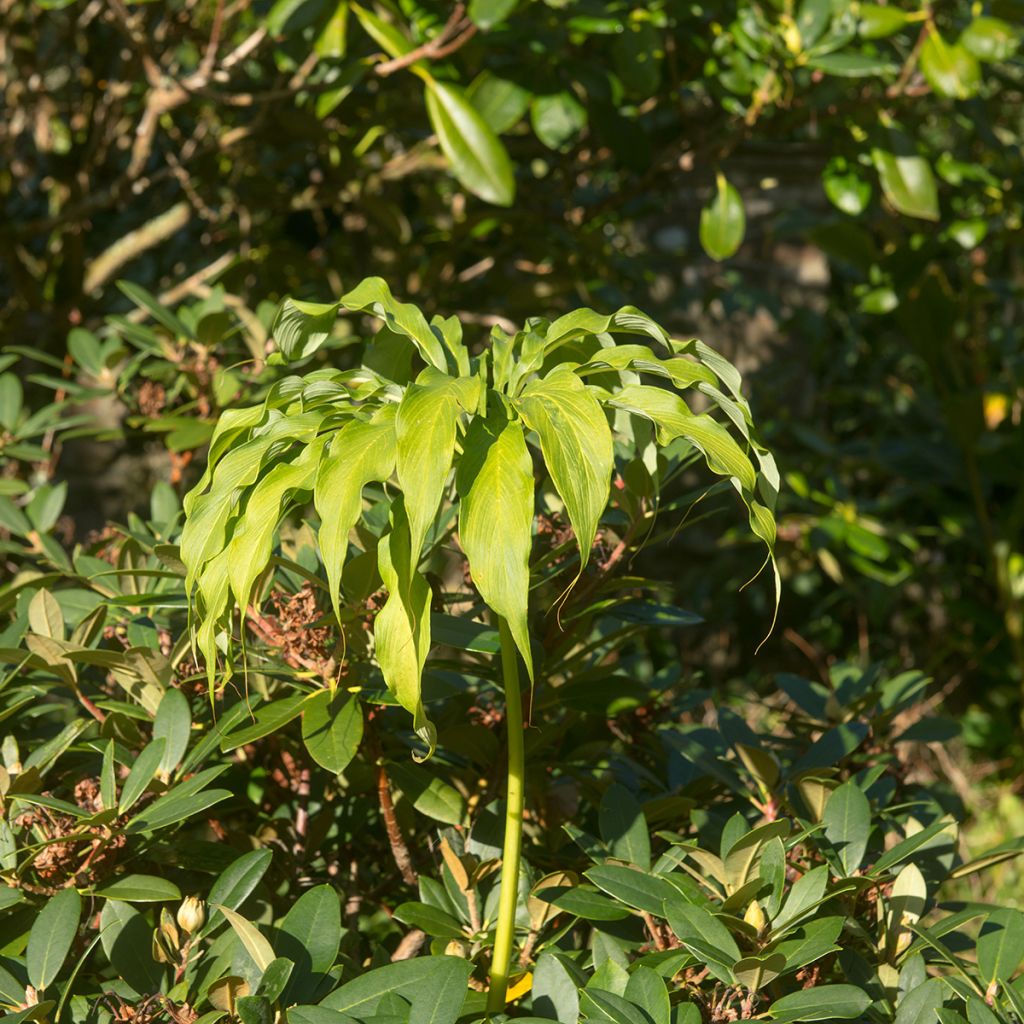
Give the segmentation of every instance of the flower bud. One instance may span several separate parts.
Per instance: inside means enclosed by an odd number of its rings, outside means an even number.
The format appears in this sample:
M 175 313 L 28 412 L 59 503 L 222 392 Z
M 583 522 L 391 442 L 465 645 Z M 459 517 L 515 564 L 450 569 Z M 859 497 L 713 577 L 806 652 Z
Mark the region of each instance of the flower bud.
M 759 933 L 763 928 L 767 920 L 759 903 L 756 899 L 751 901 L 744 915 L 744 921 L 755 928 Z
M 184 899 L 177 912 L 177 922 L 184 932 L 191 934 L 199 930 L 204 925 L 206 917 L 204 901 L 190 895 Z

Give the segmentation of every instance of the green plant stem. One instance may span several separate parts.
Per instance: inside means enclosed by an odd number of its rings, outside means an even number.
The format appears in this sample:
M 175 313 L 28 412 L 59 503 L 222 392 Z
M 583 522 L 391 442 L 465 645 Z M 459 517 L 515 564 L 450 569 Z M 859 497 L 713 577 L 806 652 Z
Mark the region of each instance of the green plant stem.
M 506 712 L 508 763 L 505 827 L 500 896 L 487 1006 L 488 1014 L 504 1011 L 512 951 L 514 946 L 523 819 L 525 766 L 522 704 L 516 647 L 505 618 L 499 618 L 499 627 Z

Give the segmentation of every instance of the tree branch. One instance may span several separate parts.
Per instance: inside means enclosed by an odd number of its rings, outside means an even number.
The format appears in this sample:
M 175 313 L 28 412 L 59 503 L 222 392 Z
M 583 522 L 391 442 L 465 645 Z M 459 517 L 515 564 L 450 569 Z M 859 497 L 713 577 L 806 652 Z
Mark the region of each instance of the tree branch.
M 445 25 L 437 36 L 407 53 L 393 59 L 375 65 L 374 70 L 377 75 L 386 77 L 415 63 L 420 60 L 432 60 L 444 58 L 459 49 L 476 34 L 478 27 L 465 14 L 465 4 L 458 2 Z

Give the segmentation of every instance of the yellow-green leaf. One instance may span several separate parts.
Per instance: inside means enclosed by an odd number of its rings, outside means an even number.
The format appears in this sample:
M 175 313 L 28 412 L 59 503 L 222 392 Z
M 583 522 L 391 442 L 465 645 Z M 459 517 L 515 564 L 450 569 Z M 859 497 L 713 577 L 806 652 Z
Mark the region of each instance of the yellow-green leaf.
M 606 416 L 599 402 L 567 364 L 562 364 L 542 379 L 530 381 L 515 403 L 528 427 L 537 433 L 549 474 L 565 506 L 578 543 L 582 569 L 587 564 L 599 520 L 609 500 L 613 455 L 612 437 Z
M 349 533 L 359 519 L 362 505 L 362 489 L 370 482 L 387 480 L 394 470 L 395 455 L 394 406 L 385 406 L 371 421 L 353 420 L 333 436 L 329 449 L 321 459 L 314 486 L 314 504 L 321 521 L 318 537 L 321 554 L 327 575 L 329 592 L 336 616 L 341 620 L 339 593 L 341 578 L 347 552 Z
M 430 589 L 425 579 L 416 572 L 412 556 L 409 526 L 402 498 L 397 498 L 392 505 L 390 530 L 381 539 L 378 549 L 378 566 L 389 596 L 374 622 L 375 653 L 386 683 L 401 705 L 413 715 L 414 729 L 428 745 L 428 756 L 433 753 L 436 742 L 436 728 L 427 719 L 423 705 L 421 689 L 423 668 L 430 645 Z
M 426 82 L 426 103 L 431 124 L 454 175 L 463 186 L 479 198 L 496 205 L 510 206 L 515 196 L 515 181 L 512 166 L 505 147 L 458 87 L 427 77 Z
M 534 504 L 534 481 L 531 461 L 520 422 L 510 421 L 498 432 L 484 421 L 477 419 L 467 434 L 458 479 L 460 502 L 459 533 L 461 545 L 468 558 L 474 584 L 488 606 L 507 621 L 532 682 L 533 672 L 527 624 L 529 581 L 529 562 Z
M 742 243 L 745 232 L 745 212 L 739 192 L 720 174 L 716 176 L 716 192 L 710 203 L 702 210 L 699 231 L 701 243 L 707 254 L 716 261 L 722 261 L 734 255 Z

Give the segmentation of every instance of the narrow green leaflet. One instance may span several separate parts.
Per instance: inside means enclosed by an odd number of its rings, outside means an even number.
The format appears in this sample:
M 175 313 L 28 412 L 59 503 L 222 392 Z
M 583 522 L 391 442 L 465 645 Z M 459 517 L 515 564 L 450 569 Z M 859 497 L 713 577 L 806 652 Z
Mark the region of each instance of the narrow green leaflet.
M 229 752 L 280 730 L 301 713 L 308 699 L 308 694 L 299 693 L 260 705 L 255 711 L 249 710 L 244 720 L 245 724 L 223 736 L 220 745 L 222 752 Z
M 507 620 L 532 682 L 533 670 L 527 622 L 534 495 L 533 469 L 520 422 L 508 422 L 496 436 L 479 418 L 467 434 L 457 480 L 460 494 L 459 535 L 461 545 L 468 558 L 474 584 L 488 606 Z
M 153 740 L 161 739 L 165 742 L 164 751 L 158 770 L 166 776 L 177 767 L 186 751 L 191 733 L 192 721 L 188 701 L 184 694 L 178 689 L 168 689 L 164 695 L 157 710 L 153 727 Z
M 515 196 L 515 180 L 512 166 L 505 147 L 459 88 L 423 73 L 426 84 L 425 96 L 429 119 L 453 174 L 464 187 L 483 200 L 501 206 L 511 206 Z
M 282 462 L 272 468 L 253 488 L 234 528 L 228 549 L 228 577 L 235 600 L 244 613 L 250 600 L 253 583 L 266 567 L 271 557 L 274 534 L 281 516 L 283 503 L 291 492 L 312 489 L 320 456 L 328 438 L 323 434 L 303 448 L 293 462 Z
M 428 367 L 407 390 L 399 406 L 395 425 L 397 449 L 396 463 L 398 479 L 403 491 L 410 530 L 414 570 L 418 562 L 424 538 L 437 512 L 454 455 L 457 423 L 462 412 L 473 408 L 479 392 L 477 383 L 470 378 L 453 378 Z
M 716 192 L 709 204 L 701 212 L 699 232 L 701 244 L 707 254 L 716 261 L 722 261 L 734 255 L 742 243 L 746 227 L 744 205 L 738 192 L 720 172 L 716 177 Z
M 230 864 L 215 880 L 209 892 L 209 901 L 211 905 L 221 905 L 233 910 L 237 910 L 257 886 L 270 865 L 273 852 L 269 849 L 258 849 L 242 855 Z M 208 927 L 215 918 L 211 915 Z
M 68 887 L 51 897 L 35 919 L 29 934 L 25 957 L 29 982 L 38 990 L 44 989 L 54 981 L 69 953 L 78 928 L 82 907 L 81 897 L 75 887 Z
M 422 673 L 430 644 L 430 589 L 425 579 L 416 572 L 411 553 L 410 529 L 402 498 L 392 503 L 390 531 L 381 539 L 378 550 L 378 566 L 389 597 L 373 623 L 377 660 L 389 688 L 403 706 L 413 715 L 415 731 L 428 746 L 428 756 L 433 753 L 436 742 L 436 727 L 426 719 L 421 690 Z
M 348 547 L 349 533 L 359 519 L 362 508 L 362 490 L 368 483 L 387 480 L 394 470 L 395 454 L 394 406 L 386 406 L 371 421 L 353 420 L 334 435 L 320 462 L 314 484 L 314 504 L 321 521 L 318 533 L 318 541 L 327 576 L 332 604 L 340 623 L 340 584 Z
M 163 759 L 166 746 L 165 738 L 157 738 L 142 750 L 132 766 L 122 790 L 118 808 L 120 814 L 126 813 L 137 802 L 155 776 Z
M 558 366 L 544 378 L 530 381 L 514 404 L 529 428 L 537 434 L 546 465 L 556 489 L 564 502 L 579 547 L 581 571 L 588 563 L 599 520 L 608 502 L 613 464 L 612 434 L 606 416 L 597 399 L 568 366 Z

